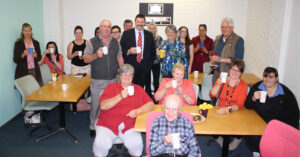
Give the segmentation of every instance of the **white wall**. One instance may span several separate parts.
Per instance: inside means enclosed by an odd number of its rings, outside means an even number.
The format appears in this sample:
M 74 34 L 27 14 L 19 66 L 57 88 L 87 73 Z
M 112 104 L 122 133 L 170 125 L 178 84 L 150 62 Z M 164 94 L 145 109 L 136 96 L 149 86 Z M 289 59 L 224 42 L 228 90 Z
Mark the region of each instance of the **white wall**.
M 287 6 L 286 8 L 288 17 L 287 23 L 286 40 L 286 49 L 284 49 L 282 53 L 284 54 L 280 64 L 282 69 L 278 72 L 281 72 L 282 78 L 282 82 L 290 88 L 295 95 L 297 99 L 299 108 L 300 106 L 300 85 L 299 81 L 300 75 L 299 71 L 300 63 L 300 31 L 299 32 L 300 24 L 300 17 L 299 19 L 300 11 L 299 12 L 300 5 L 300 1 L 298 0 L 288 0 Z
M 65 70 L 68 74 L 70 71 L 70 65 L 66 58 L 66 52 L 68 43 L 74 39 L 73 31 L 76 25 L 81 25 L 84 30 L 84 38 L 89 39 L 94 36 L 94 31 L 95 27 L 99 26 L 101 20 L 108 19 L 112 22 L 112 25 L 120 25 L 123 31 L 123 21 L 126 19 L 130 19 L 134 21 L 134 18 L 139 11 L 139 3 L 174 3 L 174 24 L 178 27 L 185 25 L 189 28 L 190 36 L 193 37 L 198 34 L 198 28 L 199 24 L 207 24 L 208 30 L 208 36 L 214 39 L 220 32 L 220 23 L 221 19 L 227 16 L 233 18 L 235 22 L 235 31 L 244 38 L 246 34 L 247 14 L 248 0 L 184 0 L 186 1 L 178 0 L 155 0 L 151 1 L 147 0 L 132 0 L 128 1 L 120 0 L 101 1 L 97 0 L 87 0 L 83 1 L 79 0 L 44 0 L 44 13 L 45 35 L 45 41 L 54 40 L 58 43 L 59 48 L 62 49 L 61 53 L 65 54 Z M 158 28 L 158 32 L 165 40 L 165 36 L 164 32 L 165 26 L 161 26 Z

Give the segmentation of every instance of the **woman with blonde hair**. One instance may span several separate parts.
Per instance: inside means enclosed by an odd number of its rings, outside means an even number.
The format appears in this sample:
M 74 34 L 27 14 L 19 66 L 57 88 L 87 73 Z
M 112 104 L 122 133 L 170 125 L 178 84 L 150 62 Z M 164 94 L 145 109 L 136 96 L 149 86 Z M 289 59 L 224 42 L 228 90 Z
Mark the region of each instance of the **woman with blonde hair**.
M 157 52 L 157 55 L 155 59 L 151 68 L 151 70 L 148 74 L 147 73 L 146 80 L 146 91 L 148 94 L 148 95 L 152 97 L 151 86 L 151 71 L 152 71 L 153 76 L 153 80 L 154 92 L 156 92 L 159 86 L 160 69 L 160 65 L 159 50 L 158 50 L 162 41 L 162 37 L 157 34 L 157 27 L 155 23 L 151 22 L 150 24 L 149 22 L 147 29 L 153 34 L 155 43 L 155 48 Z
M 24 76 L 29 74 L 33 76 L 42 87 L 43 83 L 39 66 L 38 62 L 41 60 L 41 52 L 39 42 L 34 39 L 33 38 L 31 25 L 25 22 L 22 26 L 22 30 L 20 36 L 15 43 L 14 48 L 14 61 L 17 65 L 15 73 L 15 79 L 17 79 Z

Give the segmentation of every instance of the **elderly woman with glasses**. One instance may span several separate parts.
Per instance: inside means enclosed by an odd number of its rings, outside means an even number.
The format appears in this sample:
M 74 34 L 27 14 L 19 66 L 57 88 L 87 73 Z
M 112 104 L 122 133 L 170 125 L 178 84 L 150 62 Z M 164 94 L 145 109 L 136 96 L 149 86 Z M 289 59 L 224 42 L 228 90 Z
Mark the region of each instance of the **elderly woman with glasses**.
M 157 91 L 154 96 L 155 100 L 160 102 L 159 103 L 159 104 L 163 104 L 165 100 L 165 99 L 168 95 L 173 94 L 177 95 L 181 98 L 183 105 L 196 105 L 197 101 L 195 92 L 193 88 L 193 84 L 191 80 L 184 79 L 185 71 L 186 67 L 182 64 L 178 63 L 173 66 L 172 73 L 173 78 L 164 78 L 161 83 L 158 90 Z
M 263 76 L 263 80 L 253 85 L 248 95 L 245 103 L 245 107 L 250 109 L 254 109 L 263 120 L 267 123 L 273 119 L 276 119 L 283 122 L 288 124 L 298 129 L 299 127 L 299 109 L 296 98 L 289 88 L 279 82 L 278 73 L 276 69 L 272 67 L 267 67 L 264 71 Z M 246 138 L 249 148 L 254 152 L 259 152 L 259 143 L 261 136 L 254 136 L 252 137 Z M 267 93 L 265 101 L 260 100 L 262 91 Z
M 184 78 L 187 78 L 188 70 L 188 62 L 186 57 L 186 53 L 185 46 L 182 42 L 177 40 L 176 38 L 177 30 L 175 26 L 173 25 L 168 25 L 165 30 L 166 36 L 167 36 L 167 40 L 163 41 L 160 48 L 160 56 L 162 59 L 162 66 L 161 73 L 163 78 L 172 78 L 172 69 L 175 64 L 179 62 L 180 63 L 182 63 L 185 67 L 185 73 Z
M 143 149 L 143 143 L 141 135 L 139 132 L 135 132 L 133 129 L 137 115 L 150 111 L 154 108 L 154 104 L 151 99 L 144 90 L 138 85 L 132 83 L 134 73 L 134 69 L 130 64 L 125 64 L 119 68 L 120 78 L 120 82 L 116 83 L 109 84 L 103 92 L 100 97 L 100 102 L 101 112 L 98 118 L 96 125 L 96 136 L 95 141 L 93 147 L 93 151 L 96 156 L 107 156 L 109 150 L 112 146 L 114 141 L 117 137 L 121 138 L 127 148 L 130 155 L 133 156 L 141 156 Z

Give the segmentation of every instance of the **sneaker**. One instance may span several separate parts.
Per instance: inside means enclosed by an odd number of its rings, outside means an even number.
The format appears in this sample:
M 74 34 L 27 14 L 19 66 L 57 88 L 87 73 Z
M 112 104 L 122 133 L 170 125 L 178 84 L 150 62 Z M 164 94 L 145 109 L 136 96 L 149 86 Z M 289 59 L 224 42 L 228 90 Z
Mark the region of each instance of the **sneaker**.
M 237 138 L 235 137 L 231 143 L 229 145 L 229 150 L 233 150 L 236 149 L 241 142 L 242 140 L 242 138 Z
M 222 149 L 223 143 L 223 137 L 219 136 L 216 140 L 215 138 L 216 141 L 220 146 Z
M 260 153 L 258 152 L 253 152 L 253 157 L 261 157 Z

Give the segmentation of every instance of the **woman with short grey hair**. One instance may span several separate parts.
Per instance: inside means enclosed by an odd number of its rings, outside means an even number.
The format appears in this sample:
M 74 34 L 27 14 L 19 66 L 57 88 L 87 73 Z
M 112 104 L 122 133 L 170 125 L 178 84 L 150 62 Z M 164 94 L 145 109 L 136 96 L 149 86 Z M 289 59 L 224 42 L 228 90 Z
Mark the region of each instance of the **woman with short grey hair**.
M 173 66 L 177 63 L 182 63 L 185 67 L 185 74 L 184 78 L 187 79 L 188 69 L 188 62 L 186 57 L 186 53 L 185 46 L 182 42 L 177 40 L 176 38 L 177 30 L 175 26 L 173 25 L 168 25 L 165 30 L 167 38 L 167 40 L 163 41 L 160 47 L 160 57 L 162 62 L 162 66 L 161 73 L 163 78 L 172 78 L 172 70 Z
M 129 73 L 129 72 L 133 74 L 134 74 L 134 69 L 132 65 L 128 64 L 125 64 L 121 66 L 119 70 L 119 74 L 121 75 L 123 73 Z

